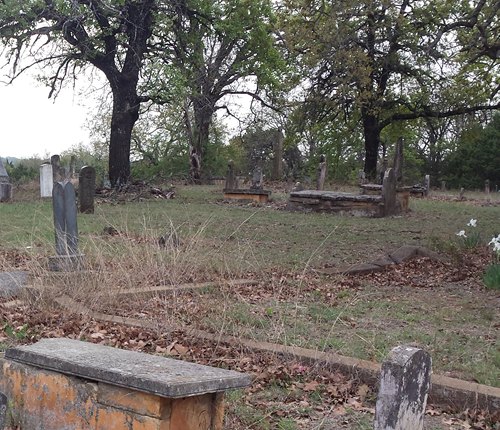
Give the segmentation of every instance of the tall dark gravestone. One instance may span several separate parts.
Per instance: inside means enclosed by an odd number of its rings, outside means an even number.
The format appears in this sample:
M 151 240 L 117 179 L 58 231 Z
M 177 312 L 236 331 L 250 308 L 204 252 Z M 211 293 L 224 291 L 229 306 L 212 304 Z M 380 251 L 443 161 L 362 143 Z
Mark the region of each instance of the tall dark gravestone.
M 81 213 L 90 214 L 94 214 L 94 197 L 95 193 L 96 173 L 95 168 L 91 166 L 85 166 L 80 170 L 79 177 L 79 190 L 78 194 L 79 202 L 79 209 Z

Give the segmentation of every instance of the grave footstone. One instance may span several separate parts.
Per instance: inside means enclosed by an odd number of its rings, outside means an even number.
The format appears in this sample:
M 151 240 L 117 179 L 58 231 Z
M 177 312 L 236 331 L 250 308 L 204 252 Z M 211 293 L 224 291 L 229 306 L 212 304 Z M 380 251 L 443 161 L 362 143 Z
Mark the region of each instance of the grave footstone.
M 94 167 L 90 166 L 85 166 L 80 170 L 79 179 L 79 190 L 78 194 L 79 202 L 79 209 L 81 213 L 90 214 L 94 214 L 94 200 L 95 192 L 96 172 Z
M 393 349 L 382 365 L 379 391 L 376 406 L 374 426 L 374 430 L 423 430 L 424 416 L 430 386 L 431 364 L 431 358 L 429 354 L 421 349 L 405 346 L 400 346 Z
M 56 256 L 49 259 L 49 265 L 51 270 L 58 271 L 68 271 L 80 269 L 83 264 L 83 256 L 79 253 L 78 248 L 77 212 L 76 203 L 75 191 L 71 182 L 66 181 L 64 182 L 55 182 L 52 195 L 55 236 Z
M 318 168 L 317 186 L 317 190 L 321 192 L 324 188 L 324 185 L 326 177 L 326 172 L 327 168 L 326 157 L 323 153 L 320 157 L 320 160 Z
M 5 168 L 1 159 L 0 157 L 0 202 L 4 202 L 9 201 L 12 197 L 12 185 L 10 182 L 9 176 Z
M 45 163 L 40 166 L 40 196 L 43 198 L 47 198 L 52 196 L 53 182 L 53 169 L 51 163 Z

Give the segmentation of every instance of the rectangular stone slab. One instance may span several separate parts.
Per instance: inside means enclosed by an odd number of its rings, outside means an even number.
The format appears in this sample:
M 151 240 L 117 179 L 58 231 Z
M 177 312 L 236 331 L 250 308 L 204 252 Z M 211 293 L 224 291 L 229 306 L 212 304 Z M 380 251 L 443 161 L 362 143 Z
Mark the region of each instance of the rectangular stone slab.
M 169 398 L 178 398 L 223 391 L 230 389 L 246 387 L 251 383 L 251 377 L 238 372 L 215 368 L 168 358 L 74 340 L 62 338 L 58 339 L 43 339 L 32 345 L 16 347 L 6 351 L 5 358 L 18 362 L 66 374 L 128 388 Z

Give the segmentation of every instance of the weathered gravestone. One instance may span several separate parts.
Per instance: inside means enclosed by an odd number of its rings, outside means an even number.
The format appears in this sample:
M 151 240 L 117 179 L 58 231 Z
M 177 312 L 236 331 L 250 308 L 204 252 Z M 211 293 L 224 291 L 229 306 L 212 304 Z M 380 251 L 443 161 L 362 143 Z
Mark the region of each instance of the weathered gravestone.
M 12 185 L 10 182 L 9 176 L 3 164 L 1 158 L 0 160 L 0 202 L 4 202 L 9 201 L 12 197 Z
M 75 155 L 71 155 L 70 162 L 69 172 L 70 178 L 74 178 L 76 173 L 76 157 Z
M 71 182 L 66 181 L 64 182 L 55 182 L 53 189 L 52 196 L 56 251 L 57 256 L 49 258 L 49 266 L 51 270 L 58 271 L 69 271 L 81 269 L 83 265 L 83 255 L 79 254 L 78 247 L 77 212 L 75 190 Z
M 61 182 L 67 179 L 66 177 L 66 173 L 65 168 L 61 166 L 60 161 L 60 156 L 56 154 L 56 155 L 51 156 L 51 163 L 52 167 L 53 181 L 54 183 L 59 182 Z
M 395 178 L 396 178 L 396 182 L 401 182 L 403 177 L 403 139 L 401 136 L 397 141 L 396 145 L 393 165 Z
M 80 170 L 79 179 L 79 190 L 78 194 L 79 202 L 79 209 L 81 213 L 90 214 L 94 214 L 94 197 L 95 193 L 96 173 L 95 168 L 91 166 L 85 166 Z
M 423 430 L 424 416 L 430 386 L 431 364 L 431 358 L 429 354 L 421 349 L 405 346 L 400 346 L 393 349 L 382 365 L 380 385 L 376 406 L 374 426 L 374 430 Z
M 324 188 L 324 182 L 325 184 L 327 165 L 326 160 L 326 156 L 322 154 L 320 157 L 320 160 L 318 168 L 317 187 L 315 188 L 321 192 Z
M 425 175 L 424 180 L 424 192 L 425 196 L 429 195 L 430 189 L 430 175 Z
M 256 167 L 253 172 L 252 177 L 252 182 L 250 188 L 250 190 L 262 190 L 263 188 L 263 175 L 262 170 L 260 167 Z
M 382 191 L 382 198 L 384 206 L 383 212 L 383 216 L 390 216 L 399 213 L 400 211 L 398 207 L 396 188 L 396 180 L 393 169 L 389 167 L 385 172 L 383 180 Z
M 234 190 L 238 189 L 238 182 L 237 177 L 235 173 L 234 164 L 233 160 L 229 160 L 228 163 L 228 167 L 226 177 L 224 190 Z
M 43 198 L 52 197 L 53 181 L 53 176 L 52 165 L 49 163 L 45 163 L 40 166 L 40 196 Z

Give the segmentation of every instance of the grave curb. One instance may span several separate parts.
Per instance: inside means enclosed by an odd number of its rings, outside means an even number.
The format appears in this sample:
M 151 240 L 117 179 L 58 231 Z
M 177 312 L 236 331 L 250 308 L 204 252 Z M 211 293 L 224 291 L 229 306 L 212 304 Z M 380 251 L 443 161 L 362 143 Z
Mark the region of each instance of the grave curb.
M 323 366 L 340 371 L 361 383 L 377 388 L 380 375 L 381 364 L 328 352 L 324 352 L 298 347 L 256 341 L 215 334 L 195 329 L 188 329 L 184 327 L 171 325 L 170 331 L 182 331 L 188 335 L 205 340 L 223 342 L 232 345 L 243 346 L 255 351 L 260 351 L 287 357 L 316 366 Z M 443 407 L 451 411 L 461 412 L 467 409 L 473 410 L 480 409 L 492 414 L 497 413 L 500 409 L 500 388 L 485 385 L 449 377 L 443 375 L 433 374 L 431 378 L 431 386 L 428 404 Z M 153 324 L 137 319 L 112 315 L 91 311 L 68 297 L 62 297 L 55 300 L 59 305 L 71 311 L 84 313 L 93 318 L 101 321 L 151 329 L 157 327 Z

